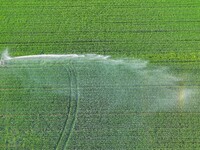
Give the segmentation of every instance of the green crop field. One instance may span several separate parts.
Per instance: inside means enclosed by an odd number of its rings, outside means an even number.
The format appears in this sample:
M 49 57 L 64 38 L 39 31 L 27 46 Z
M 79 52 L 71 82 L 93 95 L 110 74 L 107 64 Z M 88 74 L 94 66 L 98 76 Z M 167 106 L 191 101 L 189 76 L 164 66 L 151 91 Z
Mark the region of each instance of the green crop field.
M 142 150 L 151 149 L 170 149 L 189 150 L 200 149 L 200 132 L 199 128 L 200 118 L 199 85 L 200 63 L 200 36 L 199 32 L 200 24 L 200 2 L 196 0 L 119 0 L 57 1 L 53 0 L 45 1 L 34 0 L 30 1 L 20 0 L 0 1 L 0 51 L 2 55 L 0 62 L 0 149 L 4 150 L 56 150 L 69 149 L 90 150 L 101 149 L 105 150 L 126 149 L 138 149 Z M 7 49 L 11 57 L 3 53 Z
M 95 53 L 118 56 L 126 56 L 137 57 L 155 60 L 186 60 L 190 59 L 194 60 L 199 59 L 199 10 L 200 2 L 197 0 L 147 0 L 143 1 L 139 0 L 112 0 L 102 1 L 97 0 L 83 1 L 46 1 L 42 2 L 38 0 L 30 1 L 21 0 L 15 1 L 2 1 L 0 12 L 0 49 L 9 48 L 11 53 L 15 55 L 40 54 L 45 53 Z

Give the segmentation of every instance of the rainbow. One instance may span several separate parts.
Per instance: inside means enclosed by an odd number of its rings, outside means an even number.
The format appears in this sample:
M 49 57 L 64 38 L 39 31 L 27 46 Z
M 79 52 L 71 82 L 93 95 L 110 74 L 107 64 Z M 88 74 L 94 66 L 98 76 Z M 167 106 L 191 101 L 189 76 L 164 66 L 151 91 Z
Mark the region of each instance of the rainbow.
M 184 108 L 185 101 L 186 97 L 186 93 L 187 93 L 184 86 L 180 86 L 180 88 L 178 94 L 178 106 L 180 110 L 183 110 Z

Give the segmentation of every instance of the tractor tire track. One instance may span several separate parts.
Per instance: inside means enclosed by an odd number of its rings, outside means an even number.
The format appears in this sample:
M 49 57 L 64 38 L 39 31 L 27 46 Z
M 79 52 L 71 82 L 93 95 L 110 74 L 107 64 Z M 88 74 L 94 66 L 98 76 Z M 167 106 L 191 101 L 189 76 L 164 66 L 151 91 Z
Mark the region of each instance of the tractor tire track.
M 69 96 L 70 94 L 69 102 L 67 108 L 67 113 L 66 120 L 65 120 L 63 128 L 57 143 L 56 146 L 56 148 L 54 149 L 59 150 L 60 146 L 61 147 L 60 145 L 62 145 L 62 139 L 64 135 L 64 133 L 67 127 L 65 126 L 67 126 L 67 122 L 68 120 L 71 107 L 71 100 L 72 102 L 71 91 L 72 87 L 71 86 L 71 75 L 69 69 L 67 68 L 63 65 L 64 69 L 67 71 L 69 79 L 69 84 L 70 82 L 69 86 L 70 90 L 69 93 L 70 91 Z
M 70 90 L 70 94 L 69 105 L 67 108 L 67 115 L 66 119 L 64 123 L 64 126 L 58 141 L 56 145 L 56 150 L 62 150 L 66 149 L 68 141 L 75 123 L 75 121 L 77 110 L 78 96 L 78 90 L 77 81 L 76 72 L 74 67 L 73 64 L 70 63 L 68 66 L 68 70 L 65 66 L 63 66 L 67 71 L 68 72 L 70 87 L 69 85 Z
M 72 120 L 70 128 L 69 126 L 69 131 L 67 136 L 66 138 L 64 149 L 66 150 L 68 141 L 69 141 L 70 136 L 75 125 L 75 121 L 77 114 L 77 109 L 79 98 L 78 90 L 77 75 L 75 68 L 73 65 L 74 64 L 71 64 L 71 68 L 70 69 L 72 77 L 71 75 L 72 78 L 73 76 L 72 83 L 72 91 L 71 91 L 73 95 L 73 96 L 71 97 L 75 99 L 71 102 L 74 102 L 74 105 L 72 111 Z

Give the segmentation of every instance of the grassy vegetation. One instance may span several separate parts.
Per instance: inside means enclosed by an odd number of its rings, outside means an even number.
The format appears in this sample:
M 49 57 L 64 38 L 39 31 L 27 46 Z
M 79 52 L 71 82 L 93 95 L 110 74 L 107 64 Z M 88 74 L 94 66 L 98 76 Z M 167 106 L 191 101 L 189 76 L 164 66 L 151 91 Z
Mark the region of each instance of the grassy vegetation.
M 190 1 L 174 1 L 170 0 L 166 1 L 160 0 L 142 1 L 138 0 L 108 1 L 103 1 L 93 0 L 85 2 L 80 0 L 76 1 L 46 1 L 42 2 L 38 0 L 30 1 L 21 0 L 19 1 L 2 1 L 0 12 L 0 49 L 9 48 L 12 55 L 23 55 L 49 53 L 96 53 L 117 56 L 140 57 L 152 60 L 194 60 L 199 59 L 199 17 L 199 9 L 200 3 L 198 0 Z M 191 52 L 194 57 L 190 57 Z
M 0 1 L 0 51 L 8 48 L 11 55 L 16 56 L 38 54 L 75 54 L 93 53 L 118 57 L 129 57 L 140 58 L 154 62 L 158 65 L 169 65 L 172 71 L 168 74 L 174 74 L 184 79 L 183 83 L 174 86 L 158 87 L 151 89 L 138 87 L 133 90 L 128 84 L 137 83 L 143 86 L 147 77 L 128 69 L 122 65 L 117 66 L 109 64 L 99 65 L 98 61 L 94 63 L 82 62 L 77 63 L 68 61 L 57 60 L 11 61 L 4 66 L 0 66 L 0 149 L 98 149 L 188 149 L 199 149 L 199 109 L 198 94 L 191 98 L 195 101 L 192 106 L 180 113 L 173 110 L 152 111 L 148 113 L 146 109 L 150 106 L 155 97 L 170 97 L 173 101 L 170 94 L 162 94 L 166 91 L 177 91 L 179 86 L 199 90 L 199 79 L 200 43 L 199 24 L 200 2 L 196 0 L 191 1 L 187 0 L 112 0 L 66 1 L 13 0 L 11 1 Z M 147 71 L 150 75 L 156 75 L 149 84 L 161 77 L 161 74 Z M 141 102 L 143 104 L 132 103 L 131 99 Z M 139 80 L 131 81 L 135 76 Z M 162 77 L 163 81 L 168 79 Z M 135 96 L 135 92 L 140 95 Z M 141 94 L 145 91 L 146 95 Z M 147 102 L 148 98 L 152 101 Z M 178 61 L 181 63 L 173 63 Z
M 70 114 L 70 110 L 67 110 L 71 107 L 70 96 L 69 98 L 70 89 L 66 87 L 69 83 L 67 74 L 62 74 L 65 69 L 58 66 L 52 66 L 50 67 L 42 65 L 29 61 L 29 63 L 13 62 L 7 66 L 5 68 L 1 66 L 1 70 L 0 72 L 1 76 L 0 97 L 1 130 L 1 148 L 4 149 L 52 149 L 57 145 L 58 139 L 61 135 L 64 129 L 65 124 L 64 124 L 68 114 Z M 57 70 L 59 70 L 60 74 L 56 74 Z M 53 80 L 49 80 L 50 75 Z M 60 78 L 60 76 L 65 76 L 65 78 Z
M 0 98 L 1 148 L 6 149 L 101 149 L 147 149 L 157 149 L 168 148 L 185 149 L 198 147 L 197 142 L 199 134 L 196 130 L 199 122 L 198 119 L 199 110 L 198 93 L 194 94 L 190 92 L 192 88 L 187 84 L 192 84 L 198 86 L 197 80 L 198 76 L 193 77 L 194 81 L 185 79 L 181 82 L 174 77 L 167 69 L 148 64 L 144 61 L 118 60 L 107 60 L 93 56 L 88 56 L 85 58 L 49 58 L 16 59 L 6 60 L 4 65 L 0 66 Z M 177 73 L 177 78 L 184 73 Z M 181 95 L 184 91 L 186 95 Z M 185 65 L 184 69 L 188 69 Z

